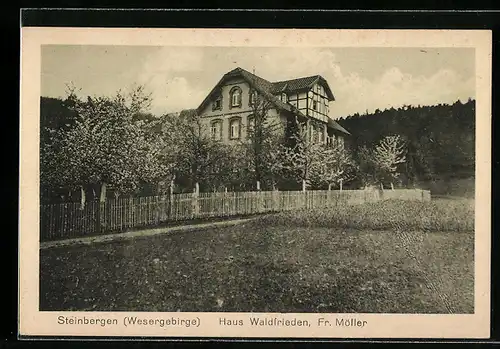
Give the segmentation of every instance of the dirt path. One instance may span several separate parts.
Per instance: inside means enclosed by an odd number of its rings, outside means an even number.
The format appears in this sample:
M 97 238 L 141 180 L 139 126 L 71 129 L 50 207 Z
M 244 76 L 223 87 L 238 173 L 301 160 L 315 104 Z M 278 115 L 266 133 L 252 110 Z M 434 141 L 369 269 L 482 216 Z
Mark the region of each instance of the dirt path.
M 62 240 L 43 242 L 40 243 L 40 249 L 44 249 L 72 245 L 83 245 L 129 239 L 140 237 L 152 236 L 160 234 L 165 234 L 191 231 L 201 229 L 228 226 L 241 224 L 256 218 L 246 218 L 244 219 L 237 219 L 226 221 L 204 223 L 180 226 L 149 229 L 127 232 L 88 237 L 75 238 Z

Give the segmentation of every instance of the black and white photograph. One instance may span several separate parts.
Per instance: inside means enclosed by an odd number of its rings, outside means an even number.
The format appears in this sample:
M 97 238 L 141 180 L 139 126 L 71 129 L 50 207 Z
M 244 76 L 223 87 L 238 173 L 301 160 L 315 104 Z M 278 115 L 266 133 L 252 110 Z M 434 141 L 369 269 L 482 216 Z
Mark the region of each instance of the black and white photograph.
M 285 45 L 222 45 L 82 44 L 76 43 L 40 44 L 37 143 L 38 264 L 37 295 L 38 312 L 58 313 L 54 324 L 104 327 L 115 325 L 112 320 L 94 316 L 100 313 L 136 314 L 117 321 L 124 326 L 161 325 L 164 321 L 197 327 L 204 320 L 181 317 L 183 313 L 218 313 L 211 326 L 223 328 L 243 326 L 253 327 L 324 328 L 374 327 L 376 320 L 357 319 L 355 314 L 470 315 L 477 313 L 477 183 L 478 65 L 476 48 L 463 46 Z M 301 319 L 300 314 L 343 314 L 343 317 Z M 161 319 L 140 314 L 171 314 Z M 230 317 L 235 313 L 247 313 L 245 318 Z M 286 319 L 275 314 L 297 314 Z

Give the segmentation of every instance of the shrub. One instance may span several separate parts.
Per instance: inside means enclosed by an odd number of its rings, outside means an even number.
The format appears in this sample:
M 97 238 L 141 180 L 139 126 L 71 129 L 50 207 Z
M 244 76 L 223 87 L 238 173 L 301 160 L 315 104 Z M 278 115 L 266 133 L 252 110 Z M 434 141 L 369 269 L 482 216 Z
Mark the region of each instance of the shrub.
M 288 226 L 346 228 L 382 230 L 412 230 L 435 231 L 450 231 L 461 232 L 474 230 L 474 208 L 470 200 L 439 200 L 427 202 L 398 200 L 384 200 L 384 201 L 351 206 L 347 205 L 321 209 L 288 211 L 261 217 L 256 220 L 255 224 L 266 226 Z

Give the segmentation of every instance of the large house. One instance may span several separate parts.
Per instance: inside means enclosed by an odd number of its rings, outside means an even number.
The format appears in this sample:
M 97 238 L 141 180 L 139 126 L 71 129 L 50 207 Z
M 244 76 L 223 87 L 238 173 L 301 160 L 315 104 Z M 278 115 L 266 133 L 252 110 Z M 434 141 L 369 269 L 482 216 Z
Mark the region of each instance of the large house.
M 268 118 L 277 122 L 285 127 L 290 120 L 298 120 L 301 124 L 306 126 L 308 134 L 311 140 L 325 143 L 336 142 L 343 144 L 344 137 L 350 133 L 329 116 L 330 102 L 335 100 L 327 81 L 319 75 L 298 78 L 290 80 L 271 82 L 241 68 L 237 68 L 225 74 L 207 96 L 196 110 L 202 121 L 213 138 L 228 143 L 244 140 L 248 135 L 248 131 L 253 125 L 254 102 L 261 97 L 269 103 Z

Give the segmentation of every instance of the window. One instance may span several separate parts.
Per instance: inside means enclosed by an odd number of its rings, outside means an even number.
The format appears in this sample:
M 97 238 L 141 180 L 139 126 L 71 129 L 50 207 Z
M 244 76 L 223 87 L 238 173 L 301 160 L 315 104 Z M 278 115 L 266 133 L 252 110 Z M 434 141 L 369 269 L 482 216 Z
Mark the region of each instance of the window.
M 241 105 L 241 89 L 238 87 L 233 87 L 230 92 L 230 107 L 240 107 Z
M 307 135 L 308 135 L 310 131 L 309 131 L 307 123 L 300 123 L 300 128 L 301 132 Z
M 312 102 L 312 108 L 313 110 L 317 110 L 317 102 L 318 101 L 314 100 Z
M 339 147 L 343 148 L 344 146 L 344 138 L 340 136 L 339 137 L 338 135 L 337 140 Z
M 333 133 L 332 136 L 330 138 L 330 145 L 332 146 L 336 146 L 336 141 L 335 136 Z
M 217 140 L 221 140 L 222 136 L 222 121 L 220 120 L 215 120 L 211 122 L 211 126 L 210 130 L 212 139 Z
M 212 110 L 220 110 L 222 107 L 222 102 L 221 98 L 216 99 L 213 103 L 213 107 Z
M 250 106 L 254 105 L 256 98 L 256 92 L 254 91 L 250 91 L 249 98 L 249 104 Z
M 286 93 L 282 93 L 281 96 L 281 100 L 286 103 L 287 101 L 287 97 Z
M 248 131 L 251 132 L 252 132 L 255 126 L 255 119 L 253 115 L 249 115 L 251 116 L 248 116 Z
M 308 140 L 312 142 L 316 141 L 315 140 L 315 127 L 313 123 L 311 122 L 309 122 L 308 129 Z
M 230 130 L 229 128 L 230 135 L 230 139 L 236 139 L 240 138 L 240 126 L 241 122 L 240 118 L 236 118 L 238 119 L 232 119 L 230 122 Z
M 212 110 L 221 110 L 222 108 L 222 95 L 218 95 L 216 99 L 213 101 L 212 106 Z
M 317 134 L 318 136 L 318 141 L 319 143 L 323 143 L 323 137 L 324 135 L 323 128 L 322 126 L 318 126 Z

